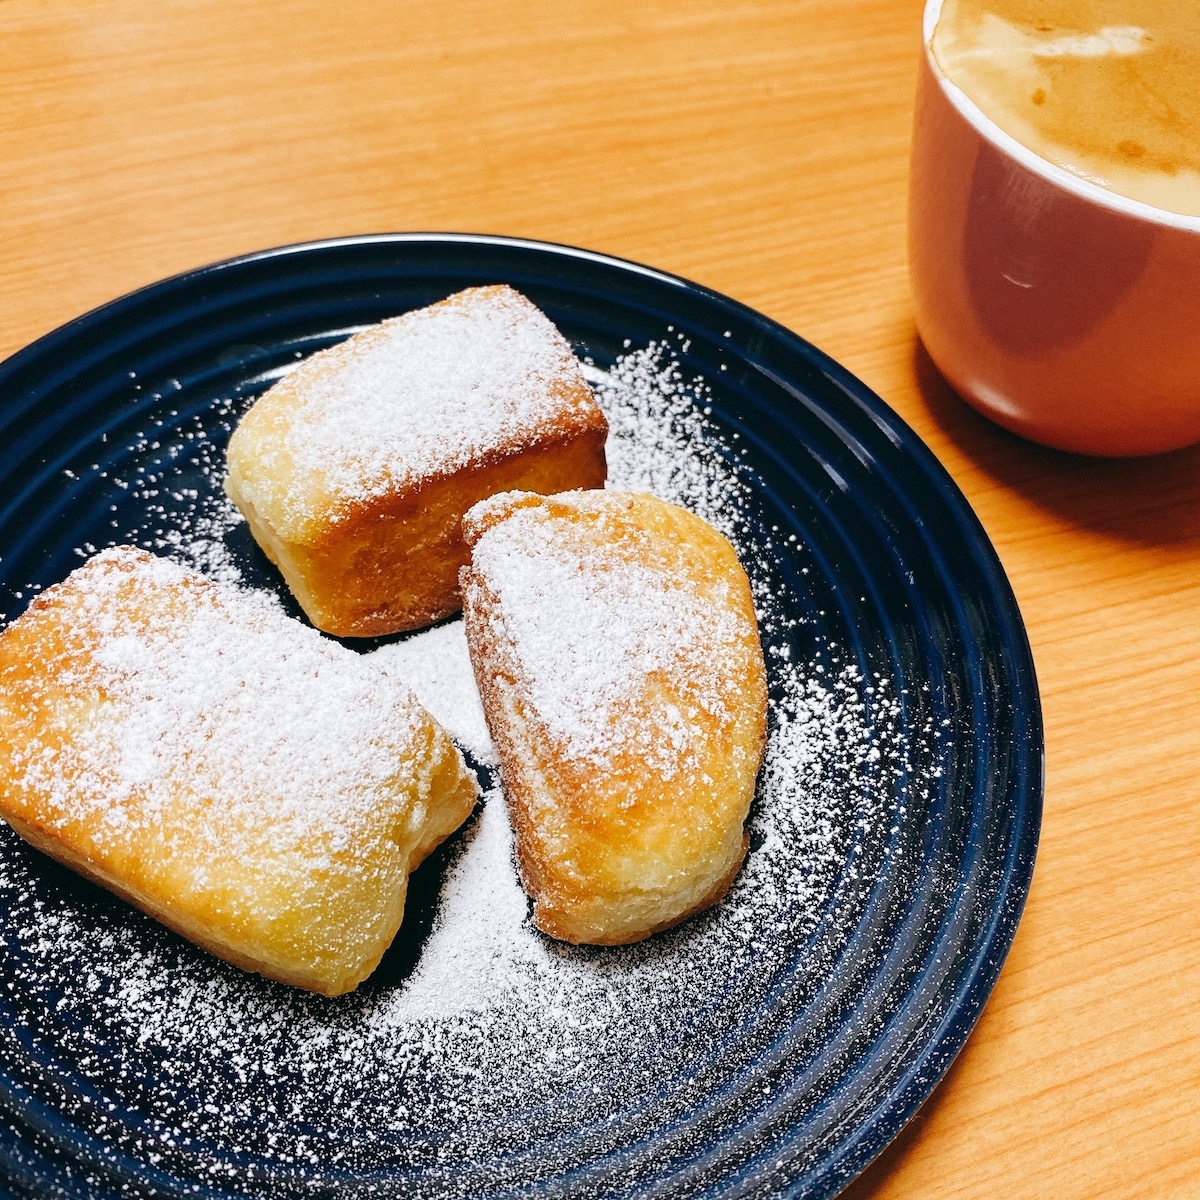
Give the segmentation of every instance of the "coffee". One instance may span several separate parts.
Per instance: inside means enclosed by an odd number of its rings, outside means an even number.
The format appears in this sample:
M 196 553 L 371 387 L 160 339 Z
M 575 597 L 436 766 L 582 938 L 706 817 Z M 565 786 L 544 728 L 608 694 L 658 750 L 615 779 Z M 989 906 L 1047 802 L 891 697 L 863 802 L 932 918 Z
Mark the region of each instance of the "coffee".
M 938 66 L 996 125 L 1043 158 L 1112 191 L 1176 213 L 1200 216 L 1200 7 L 1192 0 L 945 0 L 930 46 Z

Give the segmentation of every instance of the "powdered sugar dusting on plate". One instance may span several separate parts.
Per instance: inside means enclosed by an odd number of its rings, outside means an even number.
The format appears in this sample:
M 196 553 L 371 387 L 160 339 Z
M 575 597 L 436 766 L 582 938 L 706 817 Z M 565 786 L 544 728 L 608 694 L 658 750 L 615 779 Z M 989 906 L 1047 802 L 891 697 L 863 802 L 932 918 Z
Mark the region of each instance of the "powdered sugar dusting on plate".
M 172 407 L 147 418 L 146 425 L 126 446 L 118 464 L 93 467 L 98 480 L 108 480 L 138 505 L 143 517 L 135 526 L 125 526 L 115 517 L 112 526 L 120 529 L 119 540 L 164 554 L 219 583 L 233 585 L 244 583 L 243 574 L 230 548 L 229 535 L 244 524 L 244 518 L 218 485 L 225 458 L 220 445 L 232 428 L 233 401 L 221 399 L 210 411 L 184 418 Z M 90 544 L 77 548 L 81 558 L 94 553 L 99 548 Z
M 471 663 L 462 618 L 456 618 L 372 651 L 372 659 L 385 670 L 397 674 L 412 690 L 420 702 L 442 725 L 458 745 L 480 763 L 487 766 L 497 766 L 498 758 L 488 730 Z
M 443 885 L 437 922 L 412 976 L 370 1015 L 375 1026 L 384 1029 L 408 1022 L 454 1021 L 468 1014 L 485 1013 L 517 998 L 522 986 L 553 967 L 551 952 L 525 920 L 529 904 L 513 867 L 513 837 L 502 794 L 498 788 L 488 792 L 477 820 L 465 833 Z
M 901 701 L 886 678 L 866 680 L 829 645 L 802 659 L 795 606 L 778 594 L 781 548 L 754 516 L 754 480 L 719 423 L 706 416 L 704 382 L 685 378 L 664 346 L 625 354 L 610 370 L 587 369 L 610 422 L 610 485 L 657 494 L 698 512 L 732 539 L 752 580 L 771 680 L 770 731 L 744 868 L 721 905 L 640 945 L 609 950 L 558 945 L 533 929 L 517 879 L 501 796 L 493 789 L 476 815 L 415 879 L 411 917 L 377 974 L 352 995 L 327 1002 L 227 967 L 48 863 L 7 833 L 0 840 L 0 901 L 10 916 L 0 934 L 8 990 L 27 1028 L 66 1064 L 76 1084 L 64 1091 L 51 1070 L 31 1073 L 30 1090 L 111 1146 L 159 1168 L 236 1186 L 250 1195 L 307 1195 L 358 1192 L 458 1198 L 506 1190 L 571 1169 L 582 1143 L 593 1156 L 630 1144 L 655 1118 L 700 1104 L 714 1082 L 738 1077 L 770 1049 L 771 996 L 798 971 L 817 982 L 826 968 L 812 931 L 856 909 L 849 897 L 870 884 L 907 793 L 929 781 L 913 768 L 916 737 L 936 746 L 936 731 L 904 729 Z M 469 689 L 418 678 L 434 647 L 458 655 L 460 628 L 454 623 L 374 652 L 414 674 L 414 684 L 487 771 L 488 749 L 475 726 Z M 426 884 L 437 898 L 423 942 L 417 893 Z M 22 1061 L 11 1030 L 0 1030 L 6 1057 Z M 113 1107 L 141 1114 L 134 1125 L 113 1119 Z

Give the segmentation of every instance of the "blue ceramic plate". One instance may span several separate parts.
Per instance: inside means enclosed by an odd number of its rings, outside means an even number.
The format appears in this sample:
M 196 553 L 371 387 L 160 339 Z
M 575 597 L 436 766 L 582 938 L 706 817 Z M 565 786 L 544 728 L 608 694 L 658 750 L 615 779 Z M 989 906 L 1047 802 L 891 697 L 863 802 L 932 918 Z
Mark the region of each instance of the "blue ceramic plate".
M 416 877 L 405 927 L 377 975 L 351 997 L 324 1001 L 228 968 L 27 848 L 5 829 L 0 843 L 0 1176 L 15 1195 L 125 1196 L 832 1196 L 879 1153 L 934 1087 L 975 1023 L 1010 945 L 1031 877 L 1040 818 L 1043 750 L 1035 676 L 1019 612 L 991 546 L 955 485 L 914 435 L 871 391 L 802 339 L 724 296 L 644 267 L 569 248 L 486 237 L 400 234 L 277 249 L 186 274 L 120 299 L 50 334 L 0 367 L 0 610 L 8 621 L 97 547 L 130 540 L 279 591 L 280 584 L 219 496 L 223 442 L 241 410 L 290 363 L 358 327 L 479 283 L 510 282 L 542 307 L 602 375 L 622 443 L 614 469 L 694 504 L 731 533 L 757 589 L 772 687 L 772 738 L 743 874 L 721 908 L 630 951 L 561 948 L 521 926 L 502 928 L 500 899 L 471 884 L 469 865 L 497 835 L 482 815 Z

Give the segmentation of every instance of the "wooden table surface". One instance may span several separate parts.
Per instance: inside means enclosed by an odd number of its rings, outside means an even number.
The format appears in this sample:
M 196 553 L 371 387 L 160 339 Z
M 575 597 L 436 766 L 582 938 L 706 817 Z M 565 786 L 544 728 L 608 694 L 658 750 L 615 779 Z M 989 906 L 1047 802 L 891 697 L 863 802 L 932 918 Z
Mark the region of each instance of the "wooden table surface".
M 911 424 L 953 474 L 996 544 L 1026 619 L 1043 691 L 1048 763 L 1044 826 L 1032 893 L 1010 957 L 976 1030 L 946 1078 L 897 1141 L 845 1194 L 854 1198 L 1200 1196 L 1200 613 L 1200 448 L 1145 461 L 1090 461 L 1040 449 L 991 426 L 949 392 L 915 336 L 906 274 L 905 195 L 912 96 L 919 48 L 919 0 L 692 0 L 688 3 L 625 5 L 608 0 L 445 0 L 432 4 L 162 0 L 0 1 L 0 355 L 119 294 L 185 268 L 280 243 L 361 232 L 450 230 L 510 234 L 570 243 L 645 262 L 726 292 L 801 333 L 855 372 Z

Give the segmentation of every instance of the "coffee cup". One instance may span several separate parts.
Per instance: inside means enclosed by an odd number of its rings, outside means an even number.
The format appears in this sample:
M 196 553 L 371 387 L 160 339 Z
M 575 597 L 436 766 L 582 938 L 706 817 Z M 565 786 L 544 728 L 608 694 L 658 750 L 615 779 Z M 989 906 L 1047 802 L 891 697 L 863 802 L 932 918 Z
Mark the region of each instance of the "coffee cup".
M 924 46 L 917 94 L 910 180 L 909 256 L 917 328 L 929 355 L 957 392 L 982 413 L 1016 433 L 1049 446 L 1094 455 L 1141 455 L 1200 443 L 1200 207 L 1191 215 L 1118 191 L 1074 165 L 1068 170 L 1002 128 L 940 63 L 932 47 L 944 0 L 928 0 L 924 15 Z M 1061 42 L 1067 49 L 1101 56 L 1106 38 L 1134 37 L 1142 31 L 1123 28 L 1096 33 L 1101 42 Z M 1137 162 L 1138 145 L 1121 145 L 1129 152 L 1132 176 L 1146 175 Z M 1185 196 L 1190 177 L 1185 173 L 1167 181 Z

